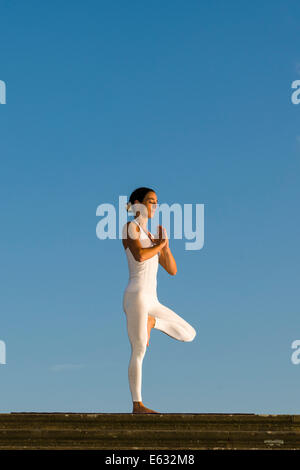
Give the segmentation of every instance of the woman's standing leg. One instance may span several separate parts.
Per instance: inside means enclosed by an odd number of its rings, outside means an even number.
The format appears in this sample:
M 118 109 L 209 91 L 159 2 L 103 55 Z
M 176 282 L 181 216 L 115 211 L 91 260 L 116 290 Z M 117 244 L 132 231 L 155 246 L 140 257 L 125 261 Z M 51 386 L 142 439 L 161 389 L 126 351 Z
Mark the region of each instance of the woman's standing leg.
M 142 365 L 144 356 L 146 351 L 147 337 L 147 329 L 148 307 L 147 301 L 138 294 L 129 292 L 125 294 L 124 303 L 124 310 L 126 314 L 128 335 L 131 346 L 131 354 L 128 371 L 128 374 L 130 389 L 133 401 L 142 401 L 141 389 L 142 383 Z
M 147 333 L 148 312 L 150 303 L 148 296 L 140 293 L 128 292 L 124 295 L 123 307 L 127 320 L 127 329 L 131 347 L 131 355 L 128 370 L 128 376 L 130 389 L 134 408 L 133 412 L 156 412 L 145 407 L 142 403 L 142 395 L 141 391 L 142 385 L 142 367 L 143 361 L 147 347 L 148 331 Z

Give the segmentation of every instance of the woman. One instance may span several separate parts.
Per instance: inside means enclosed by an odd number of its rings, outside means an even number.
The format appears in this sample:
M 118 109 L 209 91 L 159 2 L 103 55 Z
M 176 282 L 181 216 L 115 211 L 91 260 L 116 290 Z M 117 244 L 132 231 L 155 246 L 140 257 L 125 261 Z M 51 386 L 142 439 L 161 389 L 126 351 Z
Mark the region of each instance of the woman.
M 160 303 L 157 296 L 157 272 L 159 263 L 170 275 L 175 275 L 177 271 L 176 263 L 170 249 L 166 231 L 162 226 L 158 226 L 157 236 L 154 240 L 153 236 L 147 229 L 147 222 L 154 214 L 157 203 L 157 195 L 153 189 L 142 187 L 137 189 L 131 194 L 127 207 L 128 211 L 132 205 L 135 218 L 124 225 L 122 233 L 122 241 L 127 257 L 129 272 L 129 280 L 123 296 L 123 309 L 127 318 L 127 329 L 131 347 L 131 356 L 128 371 L 129 384 L 133 403 L 133 413 L 158 413 L 144 406 L 141 395 L 142 375 L 142 365 L 147 346 L 149 346 L 150 332 L 152 328 L 158 329 L 173 338 L 185 342 L 192 341 L 196 334 L 195 329 L 182 318 L 169 308 Z

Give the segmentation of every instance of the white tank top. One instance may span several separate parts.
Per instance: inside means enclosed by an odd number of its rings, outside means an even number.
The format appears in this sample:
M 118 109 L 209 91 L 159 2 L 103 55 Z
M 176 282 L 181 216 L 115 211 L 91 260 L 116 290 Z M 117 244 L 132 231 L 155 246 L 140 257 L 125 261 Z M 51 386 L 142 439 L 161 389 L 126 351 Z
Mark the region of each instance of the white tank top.
M 125 251 L 127 256 L 129 272 L 129 280 L 124 292 L 144 292 L 152 295 L 157 299 L 157 275 L 159 260 L 159 253 L 150 258 L 141 262 L 136 260 L 135 259 L 128 246 Z M 150 239 L 148 235 L 137 221 L 134 219 L 129 223 L 136 223 L 140 228 L 139 236 L 140 242 L 143 248 L 154 246 L 154 243 Z M 123 238 L 126 238 L 126 223 L 123 228 Z

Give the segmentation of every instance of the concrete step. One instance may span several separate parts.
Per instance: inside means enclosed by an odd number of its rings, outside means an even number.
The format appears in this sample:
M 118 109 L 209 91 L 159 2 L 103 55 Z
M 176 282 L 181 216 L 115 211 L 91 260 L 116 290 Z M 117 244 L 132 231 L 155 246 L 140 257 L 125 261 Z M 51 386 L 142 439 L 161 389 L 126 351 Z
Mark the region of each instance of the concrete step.
M 205 413 L 201 414 L 185 413 L 146 414 L 118 413 L 22 413 L 0 413 L 0 449 L 108 449 L 112 450 L 133 449 L 173 449 L 289 449 L 300 450 L 300 415 L 228 414 Z

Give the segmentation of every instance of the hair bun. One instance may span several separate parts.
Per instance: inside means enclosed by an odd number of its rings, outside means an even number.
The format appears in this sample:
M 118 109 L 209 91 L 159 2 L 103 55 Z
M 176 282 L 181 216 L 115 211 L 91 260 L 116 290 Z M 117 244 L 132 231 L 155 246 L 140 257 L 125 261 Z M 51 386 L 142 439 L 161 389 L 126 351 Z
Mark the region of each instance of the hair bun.
M 130 200 L 126 205 L 126 209 L 129 213 L 130 212 L 130 208 L 132 204 L 131 204 Z

